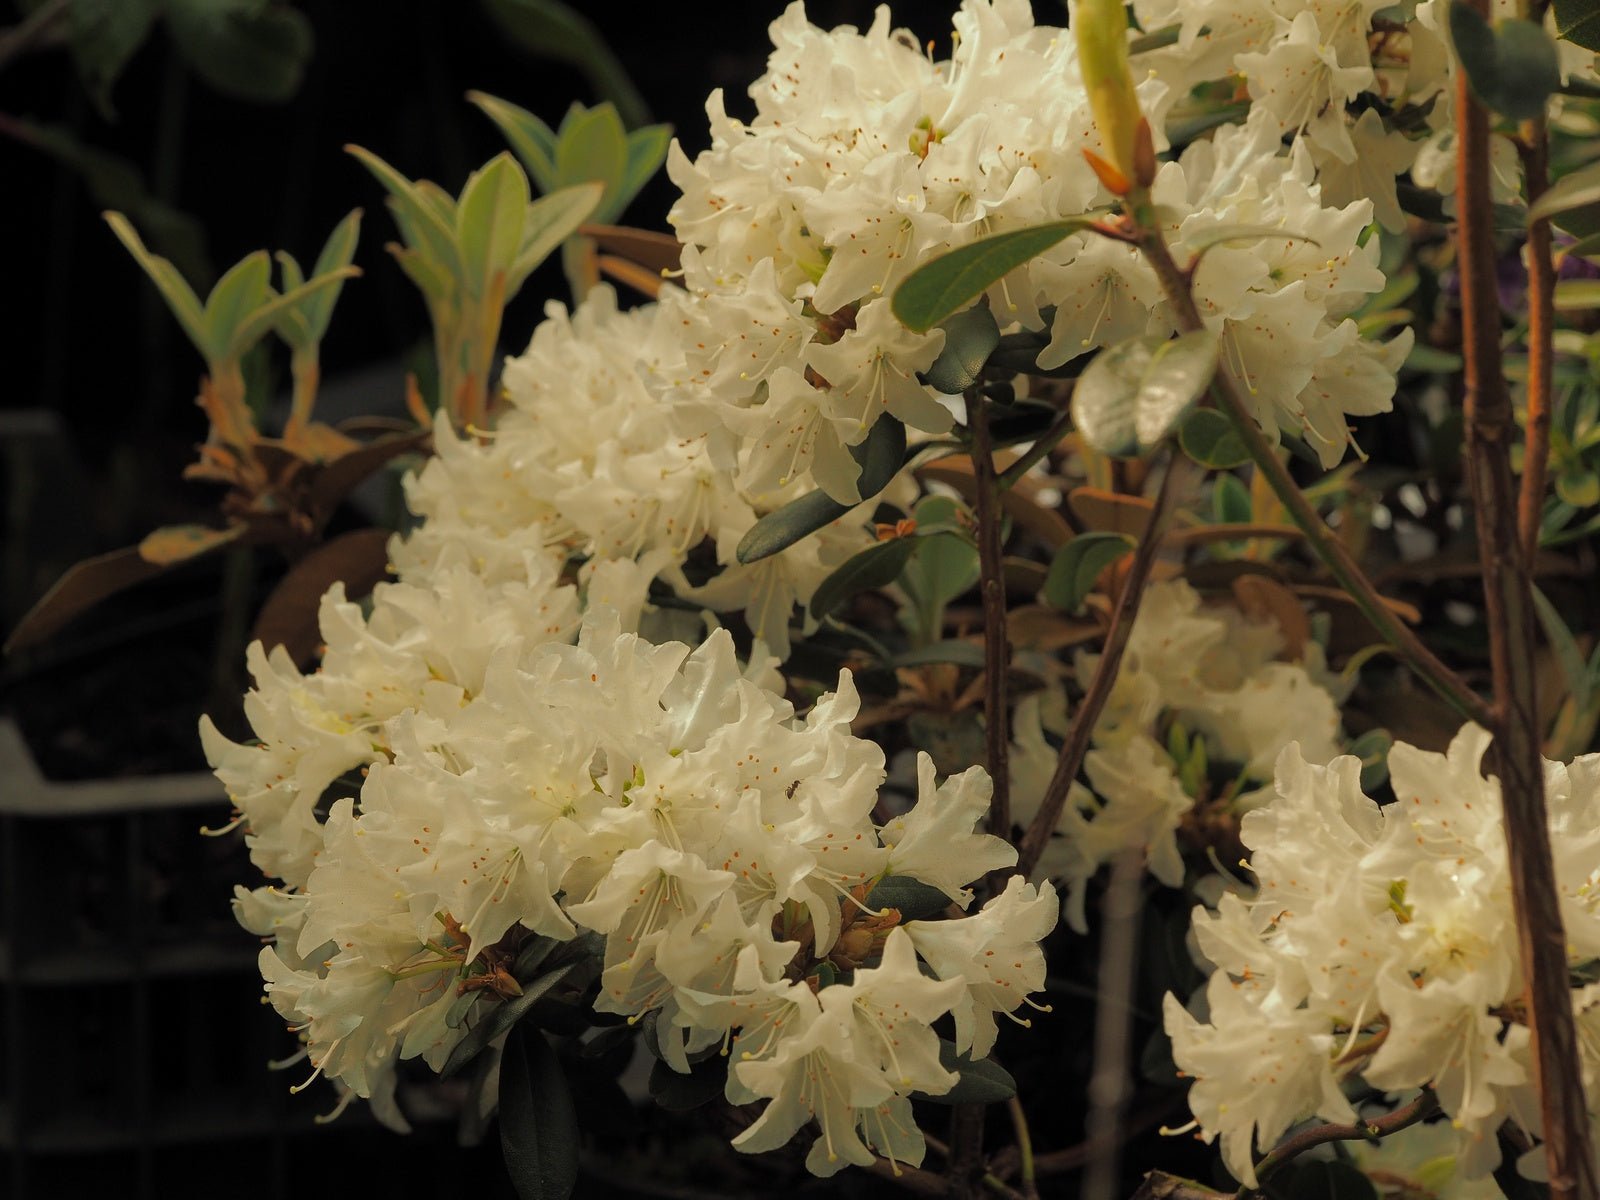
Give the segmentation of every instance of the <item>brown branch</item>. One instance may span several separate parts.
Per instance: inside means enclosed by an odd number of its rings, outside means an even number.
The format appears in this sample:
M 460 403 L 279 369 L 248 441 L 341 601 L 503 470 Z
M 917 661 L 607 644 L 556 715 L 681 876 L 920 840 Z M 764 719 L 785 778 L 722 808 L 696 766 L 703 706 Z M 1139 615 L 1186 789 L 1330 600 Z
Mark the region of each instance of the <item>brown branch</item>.
M 936 1174 L 919 1168 L 892 1162 L 886 1159 L 878 1158 L 865 1169 L 919 1196 L 942 1198 L 947 1194 L 944 1180 Z
M 1467 475 L 1476 514 L 1494 684 L 1493 763 L 1501 782 L 1504 822 L 1552 1200 L 1595 1200 L 1597 1192 L 1570 996 L 1565 940 L 1549 839 L 1533 664 L 1536 640 L 1529 576 L 1517 519 L 1518 497 L 1509 462 L 1515 422 L 1502 368 L 1488 152 L 1489 118 L 1472 92 L 1465 71 L 1458 71 L 1455 83 L 1457 134 L 1457 254 L 1462 307 Z M 1481 17 L 1488 17 L 1488 0 L 1467 0 Z
M 1352 1124 L 1327 1124 L 1306 1129 L 1282 1142 L 1260 1161 L 1256 1166 L 1257 1179 L 1263 1181 L 1285 1164 L 1309 1149 L 1336 1141 L 1377 1140 L 1424 1121 L 1440 1110 L 1437 1098 L 1431 1090 L 1424 1090 L 1412 1102 L 1371 1121 Z M 1260 1194 L 1260 1190 L 1246 1187 L 1239 1190 L 1238 1197 L 1242 1198 Z
M 1486 725 L 1492 719 L 1488 706 L 1461 678 L 1428 649 L 1384 601 L 1342 540 L 1331 530 L 1295 482 L 1254 419 L 1232 380 L 1220 370 L 1213 380 L 1211 394 L 1243 440 L 1255 464 L 1324 564 L 1383 638 L 1412 669 L 1463 715 Z M 1158 231 L 1152 231 L 1139 244 L 1155 272 L 1184 332 L 1204 328 L 1191 294 L 1188 277 L 1178 269 Z
M 1550 222 L 1545 218 L 1531 223 L 1527 244 L 1528 288 L 1528 373 L 1526 385 L 1527 407 L 1523 467 L 1518 505 L 1518 525 L 1524 563 L 1532 563 L 1537 555 L 1547 479 L 1552 415 L 1553 334 L 1555 273 L 1552 256 L 1552 234 Z M 1535 202 L 1549 187 L 1547 120 L 1542 115 L 1523 124 L 1523 137 L 1519 143 L 1529 205 Z
M 1089 1113 L 1086 1131 L 1090 1154 L 1080 1195 L 1087 1200 L 1113 1200 L 1118 1179 L 1123 1115 L 1132 1088 L 1129 1073 L 1133 994 L 1136 980 L 1144 854 L 1140 849 L 1129 849 L 1116 858 L 1105 894 L 1101 920 L 1099 998 L 1096 1011 L 1093 1068 L 1089 1083 Z
M 986 1106 L 979 1104 L 957 1104 L 951 1109 L 944 1181 L 947 1195 L 952 1200 L 973 1200 L 979 1180 L 985 1172 L 983 1152 Z
M 1139 605 L 1167 527 L 1176 508 L 1202 474 L 1199 468 L 1183 454 L 1173 453 L 1147 525 L 1125 577 L 1095 671 L 1058 756 L 1057 763 L 1038 810 L 1021 843 L 1015 872 L 1027 876 L 1037 863 L 1055 829 L 1070 790 L 1089 747 L 1093 731 L 1109 699 L 1137 614 Z
M 987 412 L 981 396 L 974 387 L 966 392 L 968 426 L 973 445 L 972 460 L 976 493 L 977 541 L 980 563 L 980 590 L 984 619 L 985 689 L 985 732 L 988 766 L 993 785 L 989 819 L 989 832 L 1010 841 L 1008 682 L 1010 655 L 1006 624 L 1006 603 L 998 496 Z

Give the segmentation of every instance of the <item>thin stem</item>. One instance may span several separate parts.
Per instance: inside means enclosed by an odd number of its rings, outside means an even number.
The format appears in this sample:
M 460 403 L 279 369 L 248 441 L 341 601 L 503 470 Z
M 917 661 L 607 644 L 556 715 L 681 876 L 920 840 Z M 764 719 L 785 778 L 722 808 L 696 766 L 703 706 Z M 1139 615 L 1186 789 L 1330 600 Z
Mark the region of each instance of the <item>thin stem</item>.
M 1007 1103 L 1015 1134 L 1020 1162 L 1021 1191 L 1028 1200 L 1037 1200 L 1038 1194 L 1034 1156 L 1030 1129 L 1025 1112 L 1018 1097 L 1012 1096 Z
M 1070 410 L 1064 413 L 1054 424 L 1034 441 L 1031 446 L 998 475 L 996 483 L 999 490 L 1004 491 L 1012 487 L 1035 465 L 1046 457 L 1073 429 Z
M 946 1162 L 945 1180 L 946 1194 L 952 1200 L 970 1200 L 974 1195 L 974 1186 L 985 1173 L 983 1159 L 983 1141 L 986 1107 L 981 1104 L 959 1104 L 952 1107 L 949 1128 L 949 1146 L 945 1152 Z
M 1140 921 L 1140 887 L 1144 872 L 1144 855 L 1139 849 L 1125 851 L 1114 860 L 1101 915 L 1100 994 L 1096 1010 L 1094 1062 L 1089 1085 L 1090 1108 L 1086 1131 L 1090 1154 L 1081 1193 L 1084 1200 L 1112 1200 L 1118 1180 L 1123 1112 L 1132 1090 L 1129 1069 L 1132 1022 L 1131 1008 L 1138 969 L 1137 951 Z
M 1424 1090 L 1412 1102 L 1372 1121 L 1353 1124 L 1327 1124 L 1307 1129 L 1283 1141 L 1256 1165 L 1257 1180 L 1264 1181 L 1286 1163 L 1309 1149 L 1336 1141 L 1377 1140 L 1426 1120 L 1440 1111 L 1437 1098 L 1431 1090 Z M 1242 1187 L 1237 1194 L 1239 1200 L 1257 1193 L 1259 1189 Z
M 35 42 L 43 40 L 70 11 L 72 0 L 49 0 L 16 25 L 0 32 L 0 70 L 14 59 L 31 49 Z
M 998 496 L 986 408 L 976 388 L 966 392 L 968 425 L 973 444 L 972 459 L 976 492 L 977 539 L 980 563 L 980 590 L 984 619 L 986 753 L 993 789 L 989 820 L 990 832 L 1010 840 L 1008 681 L 1010 654 L 1006 624 L 1005 591 Z
M 1016 873 L 1027 875 L 1033 870 L 1054 831 L 1072 785 L 1082 765 L 1095 728 L 1112 691 L 1137 614 L 1140 603 L 1166 529 L 1179 503 L 1201 476 L 1200 469 L 1184 455 L 1172 455 L 1145 530 L 1132 559 L 1114 609 L 1101 656 L 1059 754 L 1056 766 L 1037 812 L 1021 843 Z
M 1555 273 L 1552 255 L 1552 232 L 1548 219 L 1532 222 L 1526 247 L 1528 274 L 1528 347 L 1527 408 L 1523 466 L 1518 505 L 1518 528 L 1525 563 L 1531 565 L 1537 555 L 1547 479 L 1552 415 L 1553 334 Z M 1524 123 L 1520 149 L 1529 204 L 1533 204 L 1549 187 L 1547 122 L 1543 115 Z
M 1464 681 L 1425 646 L 1384 601 L 1340 538 L 1330 529 L 1295 482 L 1259 428 L 1232 380 L 1220 370 L 1212 381 L 1211 394 L 1245 444 L 1255 464 L 1316 553 L 1372 625 L 1406 663 L 1462 715 L 1486 725 L 1492 718 L 1489 708 Z M 1203 328 L 1203 322 L 1194 304 L 1187 276 L 1178 269 L 1158 232 L 1152 232 L 1139 243 L 1160 281 L 1184 333 Z
M 1457 129 L 1457 255 L 1462 307 L 1467 474 L 1476 516 L 1494 686 L 1492 766 L 1499 774 L 1508 857 L 1552 1200 L 1594 1200 L 1597 1192 L 1571 1000 L 1565 939 L 1550 845 L 1533 662 L 1537 647 L 1530 581 L 1517 519 L 1518 497 L 1509 462 L 1516 423 L 1503 374 L 1489 176 L 1489 117 L 1470 89 L 1465 71 L 1457 71 L 1455 98 Z M 1488 0 L 1467 0 L 1480 16 L 1488 16 Z
M 920 1196 L 939 1198 L 946 1196 L 945 1182 L 937 1175 L 922 1169 L 877 1158 L 866 1168 L 876 1175 L 908 1191 Z

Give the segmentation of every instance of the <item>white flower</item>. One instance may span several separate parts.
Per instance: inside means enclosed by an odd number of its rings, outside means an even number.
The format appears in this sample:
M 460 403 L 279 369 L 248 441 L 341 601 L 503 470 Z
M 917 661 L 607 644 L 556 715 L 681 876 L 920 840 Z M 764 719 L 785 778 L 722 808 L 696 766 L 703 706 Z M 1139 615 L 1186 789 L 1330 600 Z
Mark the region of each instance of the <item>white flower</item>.
M 970 904 L 973 893 L 966 885 L 993 870 L 1012 865 L 1017 861 L 1016 849 L 999 837 L 974 833 L 974 825 L 987 816 L 994 784 L 982 768 L 972 768 L 937 785 L 932 757 L 922 751 L 918 753 L 918 800 L 909 812 L 892 820 L 880 830 L 883 843 L 890 848 L 889 873 L 910 876 L 939 889 L 963 907 Z

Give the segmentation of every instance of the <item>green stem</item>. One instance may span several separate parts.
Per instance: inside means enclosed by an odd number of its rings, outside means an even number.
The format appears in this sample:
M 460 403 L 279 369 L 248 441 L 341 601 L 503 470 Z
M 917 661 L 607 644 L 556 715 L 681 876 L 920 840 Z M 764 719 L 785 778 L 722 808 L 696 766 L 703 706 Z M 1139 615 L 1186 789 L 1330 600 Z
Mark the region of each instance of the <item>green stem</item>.
M 996 486 L 1001 491 L 1008 490 L 1024 477 L 1031 468 L 1046 457 L 1073 429 L 1070 410 L 1062 415 L 1053 425 L 1036 439 L 1033 444 L 996 477 Z

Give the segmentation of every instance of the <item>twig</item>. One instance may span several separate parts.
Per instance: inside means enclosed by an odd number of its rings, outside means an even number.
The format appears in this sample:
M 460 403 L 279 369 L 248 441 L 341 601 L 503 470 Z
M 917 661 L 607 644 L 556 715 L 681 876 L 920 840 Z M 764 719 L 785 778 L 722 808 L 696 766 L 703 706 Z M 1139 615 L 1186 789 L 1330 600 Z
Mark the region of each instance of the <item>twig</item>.
M 1457 255 L 1462 307 L 1467 472 L 1476 516 L 1494 685 L 1493 764 L 1500 777 L 1504 824 L 1552 1200 L 1595 1200 L 1597 1192 L 1568 978 L 1566 946 L 1550 847 L 1533 663 L 1536 640 L 1529 579 L 1517 518 L 1517 493 L 1509 462 L 1515 422 L 1502 370 L 1488 154 L 1488 114 L 1472 93 L 1465 71 L 1457 71 L 1455 101 L 1457 128 Z M 1479 17 L 1488 17 L 1489 0 L 1467 0 Z
M 1372 1121 L 1353 1124 L 1327 1124 L 1307 1129 L 1283 1141 L 1256 1165 L 1258 1181 L 1263 1181 L 1288 1162 L 1309 1149 L 1336 1141 L 1377 1140 L 1419 1123 L 1440 1111 L 1437 1098 L 1433 1092 L 1425 1089 L 1414 1101 Z M 1258 1194 L 1259 1188 L 1242 1187 L 1237 1194 L 1238 1200 Z
M 1084 1200 L 1113 1200 L 1118 1182 L 1122 1116 L 1131 1088 L 1128 1067 L 1132 1020 L 1130 1009 L 1137 970 L 1137 952 L 1140 918 L 1140 886 L 1144 872 L 1143 850 L 1129 848 L 1115 859 L 1104 898 L 1101 922 L 1100 999 L 1096 1009 L 1094 1063 L 1089 1085 L 1089 1112 L 1086 1131 L 1089 1156 L 1081 1193 Z
M 34 43 L 43 39 L 51 32 L 54 26 L 68 15 L 73 0 L 49 0 L 16 25 L 0 32 L 0 69 L 30 49 Z
M 869 1171 L 915 1194 L 928 1197 L 941 1198 L 947 1194 L 944 1180 L 935 1173 L 903 1164 L 892 1163 L 888 1160 L 879 1158 L 867 1167 Z
M 1144 534 L 1132 559 L 1111 618 L 1105 644 L 1087 690 L 1070 727 L 1039 808 L 1021 843 L 1016 872 L 1025 875 L 1032 871 L 1054 831 L 1069 792 L 1087 752 L 1094 729 L 1112 691 L 1146 585 L 1167 525 L 1181 500 L 1201 475 L 1200 469 L 1184 455 L 1172 455 Z
M 1538 552 L 1550 450 L 1553 355 L 1553 296 L 1555 284 L 1550 221 L 1544 219 L 1531 222 L 1527 244 L 1528 290 L 1528 373 L 1526 386 L 1527 408 L 1523 466 L 1518 505 L 1518 525 L 1524 563 L 1532 564 Z M 1529 204 L 1533 204 L 1548 188 L 1548 127 L 1543 115 L 1524 123 L 1519 145 Z
M 1409 666 L 1465 717 L 1486 724 L 1493 718 L 1488 706 L 1459 676 L 1433 654 L 1385 603 L 1346 546 L 1323 520 L 1295 482 L 1254 420 L 1232 381 L 1220 371 L 1213 380 L 1211 394 L 1245 444 L 1255 464 L 1325 565 L 1374 627 Z M 1183 332 L 1204 328 L 1194 303 L 1186 274 L 1178 269 L 1158 231 L 1153 231 L 1139 243 L 1163 287 Z
M 1025 451 L 999 474 L 996 481 L 998 488 L 1003 491 L 1013 486 L 1035 465 L 1046 457 L 1074 428 L 1069 409 Z
M 975 1185 L 984 1173 L 983 1142 L 986 1107 L 981 1104 L 958 1104 L 952 1107 L 949 1128 L 949 1146 L 946 1152 L 946 1166 L 944 1180 L 947 1196 L 952 1200 L 971 1200 L 975 1193 Z
M 1007 1103 L 1017 1141 L 1017 1150 L 1020 1162 L 1021 1191 L 1028 1200 L 1038 1200 L 1035 1164 L 1030 1128 L 1019 1098 L 1013 1095 Z
M 969 431 L 973 444 L 972 460 L 976 493 L 977 539 L 980 564 L 980 589 L 984 618 L 985 693 L 985 728 L 987 763 L 993 786 L 989 820 L 990 832 L 1010 841 L 1008 681 L 1010 654 L 1006 624 L 1006 603 L 997 491 L 987 412 L 976 388 L 967 390 L 966 401 Z

